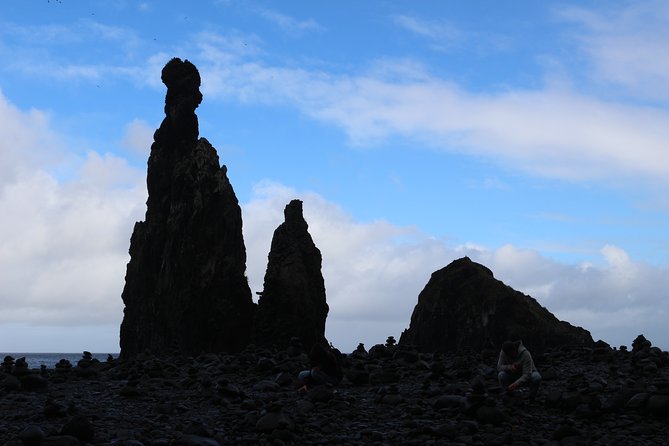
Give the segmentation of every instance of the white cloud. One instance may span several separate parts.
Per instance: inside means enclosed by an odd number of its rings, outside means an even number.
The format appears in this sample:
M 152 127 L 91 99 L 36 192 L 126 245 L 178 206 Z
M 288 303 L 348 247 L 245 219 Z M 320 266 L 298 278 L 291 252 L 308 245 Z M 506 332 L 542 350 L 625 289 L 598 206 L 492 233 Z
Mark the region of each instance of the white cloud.
M 120 144 L 126 149 L 135 155 L 139 155 L 144 157 L 148 157 L 153 140 L 153 136 L 155 131 L 155 126 L 151 126 L 141 119 L 134 119 L 125 126 L 124 133 Z
M 60 158 L 58 154 L 62 149 L 62 142 L 50 131 L 48 114 L 42 111 L 32 109 L 26 112 L 20 110 L 10 103 L 0 91 L 0 134 L 4 136 L 0 140 L 0 189 L 15 180 L 18 175 L 36 163 L 52 164 L 57 162 Z
M 66 326 L 79 326 L 119 322 L 122 315 L 121 293 L 132 224 L 143 216 L 145 196 L 144 173 L 128 166 L 124 160 L 112 155 L 89 152 L 85 158 L 72 162 L 76 167 L 65 182 L 51 173 L 60 158 L 72 160 L 73 155 L 66 154 L 59 136 L 52 131 L 47 116 L 40 111 L 22 112 L 0 96 L 0 125 L 7 125 L 7 137 L 0 140 L 0 154 L 5 175 L 0 190 L 0 209 L 4 210 L 0 223 L 0 296 L 0 324 L 15 324 L 28 330 L 37 325 Z M 24 334 L 17 330 L 14 338 L 24 338 Z
M 154 69 L 150 56 L 146 62 L 140 53 L 145 42 L 132 28 L 121 26 L 114 26 L 87 19 L 79 19 L 67 25 L 17 25 L 6 21 L 0 27 L 0 39 L 5 40 L 0 47 L 0 54 L 6 61 L 3 68 L 28 76 L 61 80 L 81 80 L 89 82 L 96 82 L 102 79 L 129 79 L 142 85 L 147 84 L 153 85 L 152 77 L 155 77 L 155 71 L 151 71 L 151 76 L 146 76 L 144 65 Z M 59 56 L 64 46 L 70 52 L 77 53 L 76 61 Z M 105 56 L 102 63 L 99 57 L 102 52 Z M 168 58 L 162 60 L 163 65 Z
M 205 94 L 209 97 L 238 100 L 243 103 L 291 104 L 307 115 L 343 128 L 354 144 L 373 144 L 396 135 L 408 137 L 442 150 L 457 151 L 487 157 L 541 176 L 573 180 L 605 180 L 618 182 L 624 178 L 665 183 L 669 175 L 669 152 L 665 150 L 669 134 L 669 113 L 660 108 L 611 102 L 583 95 L 566 88 L 551 86 L 536 90 L 520 90 L 488 94 L 467 92 L 454 83 L 434 77 L 414 66 L 409 76 L 402 78 L 399 71 L 391 78 L 360 74 L 356 76 L 336 75 L 324 72 L 268 66 L 256 61 L 228 60 L 224 63 L 203 53 L 202 74 L 207 81 Z
M 669 4 L 663 0 L 652 0 L 627 3 L 613 7 L 605 6 L 602 12 L 576 7 L 565 8 L 559 11 L 559 16 L 564 19 L 579 24 L 580 29 L 576 37 L 595 68 L 595 76 L 602 81 L 624 87 L 632 93 L 654 100 L 669 101 L 669 61 L 666 56 L 669 52 Z
M 470 92 L 448 79 L 436 77 L 419 64 L 385 59 L 372 64 L 368 71 L 345 75 L 311 69 L 289 68 L 265 63 L 261 40 L 256 35 L 223 35 L 212 32 L 200 32 L 185 47 L 191 47 L 202 76 L 204 96 L 257 104 L 289 104 L 311 117 L 340 127 L 355 145 L 374 144 L 397 135 L 411 138 L 429 147 L 481 156 L 542 176 L 571 180 L 603 180 L 616 183 L 628 179 L 656 182 L 666 185 L 669 172 L 669 152 L 664 149 L 669 136 L 669 112 L 663 108 L 605 100 L 583 94 L 570 88 L 551 85 L 531 90 L 512 89 L 493 93 Z M 628 53 L 638 55 L 649 53 L 643 60 L 624 60 L 613 68 L 605 70 L 613 80 L 617 72 L 628 75 L 640 86 L 651 85 L 656 97 L 669 94 L 668 69 L 662 68 L 666 31 L 667 8 L 662 8 L 647 30 L 639 25 L 644 9 L 629 7 L 627 15 L 607 16 L 580 9 L 562 9 L 561 16 L 583 24 L 587 31 L 583 41 L 587 49 L 593 40 L 610 36 L 622 22 L 622 37 L 644 33 L 640 42 L 630 36 Z M 169 57 L 165 52 L 147 58 L 143 65 L 65 64 L 57 61 L 7 57 L 24 71 L 63 79 L 82 78 L 94 81 L 104 78 L 122 77 L 137 83 L 162 88 L 156 75 Z M 440 25 L 407 16 L 394 16 L 398 24 L 426 36 L 440 35 Z M 107 28 L 89 23 L 89 30 L 102 39 L 115 39 L 130 32 L 122 28 Z M 595 61 L 602 58 L 597 50 L 588 52 Z M 601 48 L 622 48 L 605 42 Z
M 260 16 L 276 25 L 284 31 L 290 34 L 298 36 L 308 31 L 321 31 L 323 28 L 319 23 L 312 18 L 305 20 L 300 20 L 273 10 L 267 9 L 260 9 L 257 11 Z
M 327 324 L 327 335 L 330 340 L 346 349 L 351 349 L 361 341 L 369 345 L 384 341 L 388 335 L 398 336 L 400 331 L 406 327 L 420 290 L 425 284 L 431 272 L 454 258 L 453 252 L 437 241 L 426 239 L 414 228 L 398 227 L 384 221 L 356 222 L 344 210 L 315 193 L 299 192 L 277 183 L 263 182 L 256 187 L 253 198 L 243 206 L 244 233 L 247 250 L 249 279 L 253 291 L 261 291 L 273 230 L 284 221 L 283 210 L 290 200 L 297 198 L 303 200 L 304 215 L 315 243 L 323 255 L 323 272 L 330 311 Z M 385 330 L 383 334 L 367 329 L 367 325 Z M 352 326 L 357 327 L 355 332 L 345 329 Z M 406 243 L 411 239 L 416 243 Z
M 663 327 L 662 316 L 669 316 L 669 303 L 661 290 L 669 288 L 669 270 L 665 267 L 656 267 L 632 260 L 624 250 L 617 246 L 606 245 L 601 248 L 601 260 L 600 264 L 569 265 L 552 260 L 535 251 L 520 249 L 509 244 L 492 251 L 483 250 L 471 258 L 479 260 L 491 268 L 497 278 L 517 289 L 533 296 L 559 318 L 590 330 L 595 339 L 599 338 L 616 345 L 629 345 L 638 333 L 653 333 L 651 340 L 661 345 L 665 349 L 669 348 L 669 337 Z
M 0 323 L 19 322 L 61 324 L 87 324 L 119 319 L 123 308 L 120 299 L 132 224 L 142 217 L 146 194 L 141 173 L 130 168 L 121 160 L 112 156 L 101 156 L 92 152 L 84 162 L 76 179 L 62 183 L 40 168 L 20 176 L 0 192 L 0 207 L 8 214 L 0 223 L 0 233 L 12 235 L 0 241 L 0 281 L 3 285 L 0 300 L 3 310 Z
M 394 15 L 391 20 L 400 27 L 418 35 L 428 40 L 432 49 L 439 51 L 446 52 L 464 41 L 465 35 L 461 30 L 451 23 L 428 21 L 414 17 L 405 15 Z
M 18 25 L 7 22 L 3 23 L 3 29 L 1 33 L 11 39 L 15 39 L 22 44 L 30 46 L 41 47 L 45 45 L 55 46 L 91 43 L 91 40 L 110 41 L 120 45 L 125 49 L 136 46 L 141 43 L 141 40 L 133 29 L 123 26 L 114 26 L 88 19 L 79 19 L 68 25 L 57 25 L 53 24 L 39 25 Z

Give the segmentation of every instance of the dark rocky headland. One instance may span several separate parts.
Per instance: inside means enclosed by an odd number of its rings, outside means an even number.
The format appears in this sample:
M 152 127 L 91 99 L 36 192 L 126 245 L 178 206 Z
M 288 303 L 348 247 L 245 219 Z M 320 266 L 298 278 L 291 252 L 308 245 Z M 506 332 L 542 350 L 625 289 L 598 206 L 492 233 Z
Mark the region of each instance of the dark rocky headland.
M 122 298 L 126 307 L 120 333 L 121 356 L 100 362 L 86 352 L 76 365 L 63 360 L 53 369 L 34 369 L 21 358 L 6 357 L 0 367 L 0 446 L 116 445 L 121 446 L 192 446 L 313 444 L 504 445 L 614 445 L 669 444 L 669 355 L 639 334 L 629 348 L 594 341 L 588 331 L 559 320 L 538 302 L 499 281 L 488 268 L 463 257 L 433 273 L 419 297 L 409 325 L 397 343 L 393 337 L 368 349 L 361 344 L 354 352 L 338 353 L 345 377 L 338 387 L 320 386 L 298 393 L 297 373 L 309 368 L 309 348 L 324 343 L 328 308 L 321 253 L 309 233 L 300 200 L 293 200 L 285 207 L 285 221 L 274 231 L 263 288 L 257 305 L 253 302 L 247 280 L 241 209 L 232 186 L 213 146 L 199 135 L 196 109 L 202 100 L 199 72 L 191 62 L 171 59 L 160 76 L 167 87 L 164 119 L 154 136 L 147 172 L 148 201 L 145 221 L 135 223 Z M 522 389 L 509 394 L 497 384 L 496 362 L 502 341 L 523 339 L 544 379 L 535 400 Z

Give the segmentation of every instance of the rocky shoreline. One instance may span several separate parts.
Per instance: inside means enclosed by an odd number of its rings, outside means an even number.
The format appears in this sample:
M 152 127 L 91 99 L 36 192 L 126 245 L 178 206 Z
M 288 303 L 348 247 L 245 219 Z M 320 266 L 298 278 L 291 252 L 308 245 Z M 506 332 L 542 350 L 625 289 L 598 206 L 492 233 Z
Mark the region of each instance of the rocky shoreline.
M 623 347 L 614 349 L 600 341 L 593 347 L 563 347 L 535 355 L 535 361 L 544 379 L 536 400 L 530 401 L 522 391 L 509 396 L 496 384 L 496 349 L 453 353 L 422 353 L 406 345 L 396 346 L 393 339 L 367 350 L 362 347 L 343 357 L 345 378 L 339 387 L 314 387 L 306 393 L 297 393 L 295 374 L 308 367 L 308 356 L 295 345 L 278 352 L 251 346 L 239 354 L 208 354 L 196 357 L 139 355 L 130 360 L 97 361 L 85 355 L 75 366 L 64 361 L 53 369 L 30 369 L 28 364 L 6 359 L 0 378 L 0 444 L 7 446 L 115 445 L 122 446 L 209 446 L 239 444 L 275 445 L 290 444 L 387 444 L 428 445 L 433 444 L 520 445 L 608 445 L 667 444 L 669 413 L 669 356 L 639 335 L 630 351 Z
M 325 328 L 328 311 L 320 252 L 309 235 L 300 200 L 292 200 L 284 210 L 285 220 L 274 233 L 260 303 L 254 304 L 246 275 L 246 258 L 240 205 L 215 148 L 200 135 L 195 110 L 202 101 L 200 73 L 190 61 L 172 58 L 160 73 L 166 86 L 165 117 L 155 133 L 147 168 L 148 201 L 145 220 L 134 225 L 122 299 L 125 306 L 120 332 L 121 357 L 99 362 L 88 352 L 74 365 L 63 359 L 53 369 L 32 367 L 22 358 L 5 357 L 0 370 L 0 446 L 66 446 L 95 445 L 138 446 L 307 445 L 443 445 L 612 445 L 667 444 L 667 420 L 669 416 L 669 356 L 640 335 L 629 350 L 593 341 L 588 331 L 558 319 L 536 301 L 495 279 L 491 270 L 464 257 L 433 273 L 398 344 L 392 338 L 367 350 L 362 345 L 349 355 L 340 355 L 345 378 L 338 387 L 319 386 L 299 393 L 296 375 L 310 366 L 304 347 L 326 344 Z M 536 400 L 519 390 L 510 395 L 497 384 L 496 362 L 501 342 L 508 339 L 523 339 L 544 379 Z

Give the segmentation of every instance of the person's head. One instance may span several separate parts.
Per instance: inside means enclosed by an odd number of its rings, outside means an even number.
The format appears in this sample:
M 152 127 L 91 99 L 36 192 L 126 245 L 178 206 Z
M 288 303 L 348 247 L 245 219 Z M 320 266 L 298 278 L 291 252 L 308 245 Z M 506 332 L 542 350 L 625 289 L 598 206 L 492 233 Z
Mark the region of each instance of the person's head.
M 505 341 L 502 346 L 502 350 L 507 356 L 511 358 L 515 358 L 517 356 L 518 352 L 518 345 L 516 342 L 510 341 Z

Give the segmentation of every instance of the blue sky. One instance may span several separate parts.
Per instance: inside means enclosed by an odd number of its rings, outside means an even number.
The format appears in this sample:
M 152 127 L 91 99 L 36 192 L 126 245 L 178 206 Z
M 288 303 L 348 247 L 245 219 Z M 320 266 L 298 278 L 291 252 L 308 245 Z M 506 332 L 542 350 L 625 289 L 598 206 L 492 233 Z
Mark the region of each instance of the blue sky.
M 418 295 L 432 272 L 465 254 L 491 268 L 498 279 L 532 296 L 560 318 L 582 326 L 613 345 L 629 344 L 639 332 L 664 348 L 669 348 L 669 333 L 663 328 L 669 316 L 669 150 L 669 5 L 662 1 L 618 2 L 371 1 L 367 2 L 159 1 L 10 1 L 0 5 L 0 205 L 4 217 L 0 222 L 0 351 L 116 351 L 122 310 L 121 293 L 132 225 L 144 216 L 146 162 L 154 130 L 162 121 L 165 89 L 159 71 L 172 56 L 191 60 L 201 72 L 204 101 L 198 109 L 200 132 L 219 152 L 242 206 L 250 283 L 254 291 L 260 291 L 273 229 L 282 222 L 282 209 L 293 198 L 304 199 L 305 217 L 324 258 L 323 269 L 330 308 L 326 335 L 346 352 L 362 342 L 369 346 L 406 329 Z

